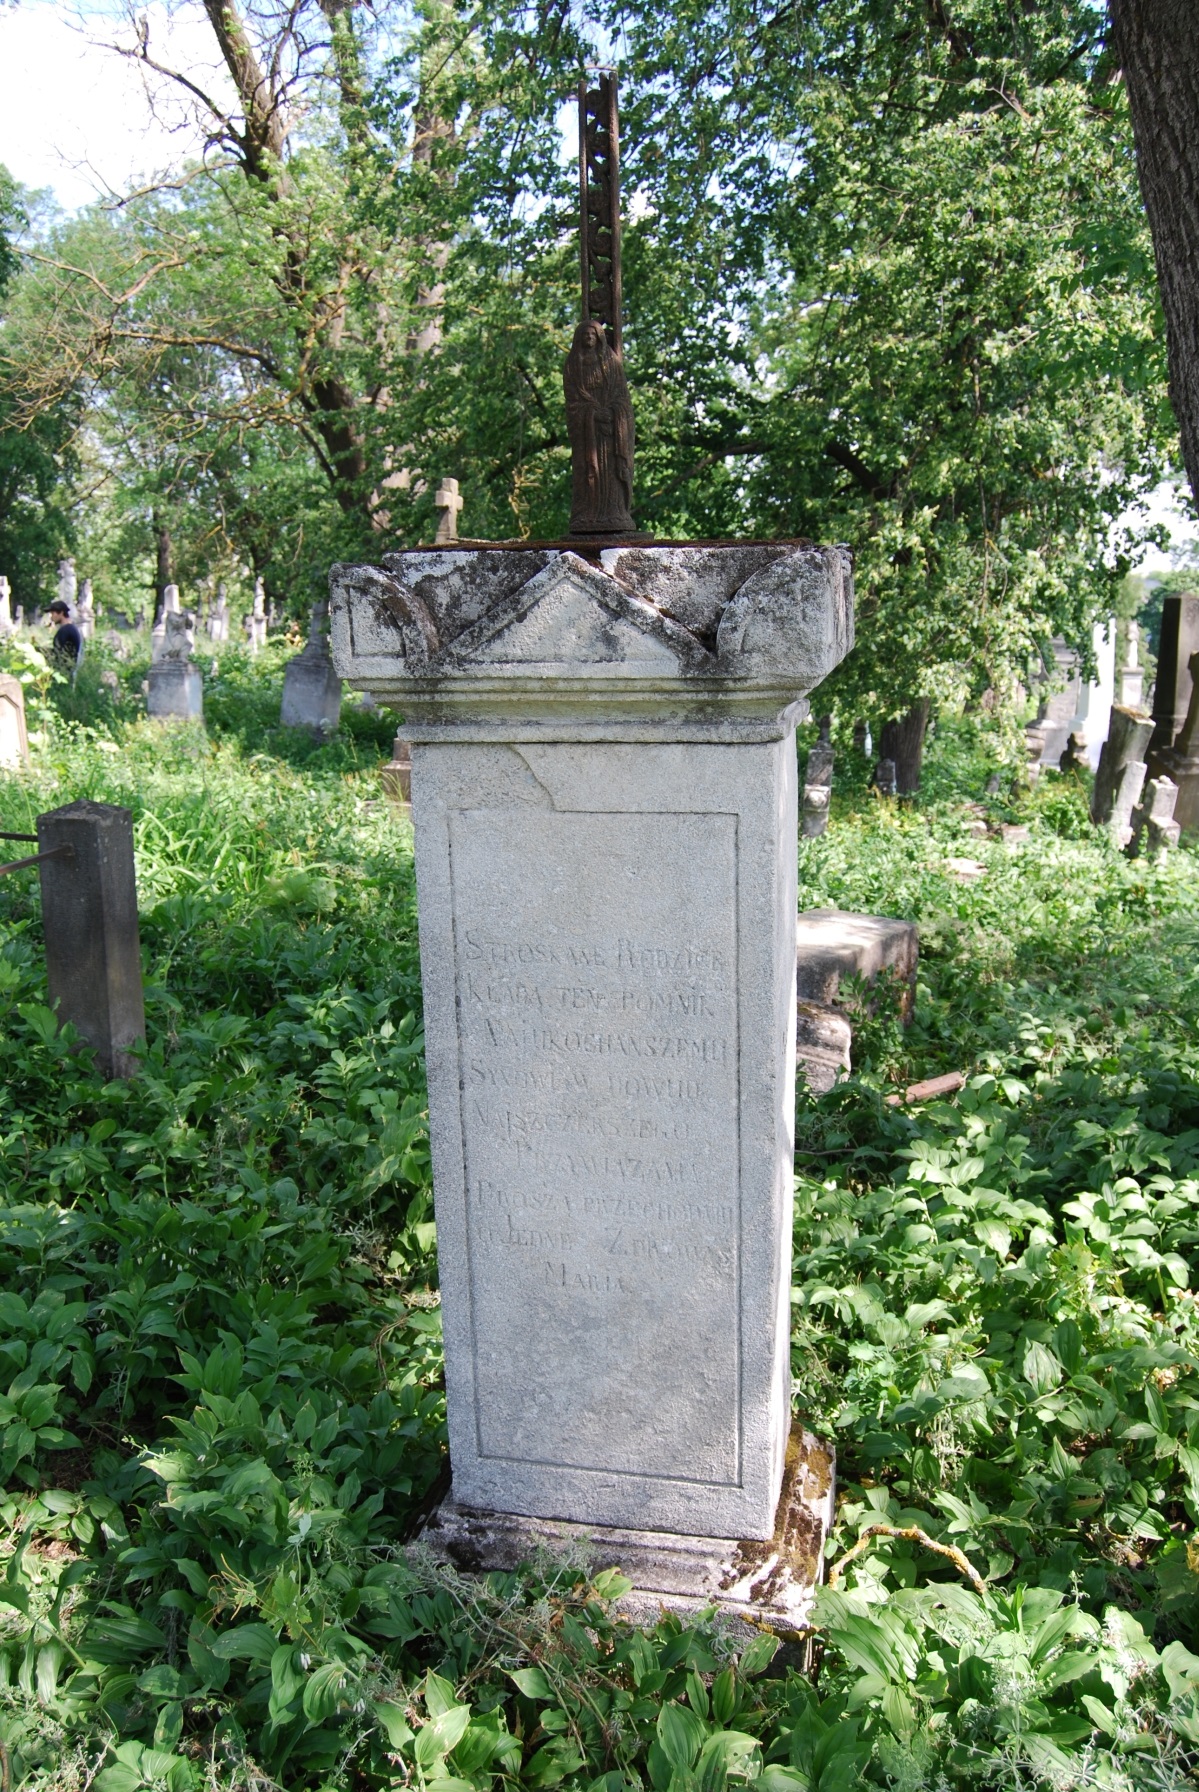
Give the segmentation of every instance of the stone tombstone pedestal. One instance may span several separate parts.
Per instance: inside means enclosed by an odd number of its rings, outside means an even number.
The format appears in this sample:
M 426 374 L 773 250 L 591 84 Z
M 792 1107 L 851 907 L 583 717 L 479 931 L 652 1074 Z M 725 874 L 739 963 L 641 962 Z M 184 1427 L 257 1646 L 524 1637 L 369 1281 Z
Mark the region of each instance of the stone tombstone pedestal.
M 149 670 L 147 688 L 147 714 L 156 718 L 202 719 L 203 711 L 203 687 L 201 671 L 190 659 L 195 637 L 195 618 L 193 612 L 165 609 L 152 635 L 152 662 Z
M 285 670 L 281 706 L 281 722 L 283 726 L 301 728 L 316 736 L 325 738 L 333 734 L 339 726 L 342 698 L 342 682 L 335 671 L 330 654 L 327 632 L 328 606 L 322 601 L 312 607 L 307 643 L 301 652 L 289 662 Z
M 454 1510 L 717 1541 L 702 1557 L 710 1565 L 747 1540 L 773 1542 L 789 1431 L 789 1289 L 795 1047 L 797 772 L 794 732 L 805 698 L 853 645 L 852 579 L 848 551 L 797 545 L 603 547 L 414 550 L 332 572 L 332 643 L 338 672 L 402 712 L 412 749 L 412 792 Z M 805 1511 L 824 1513 L 831 1490 L 830 1459 L 812 1443 L 824 1467 L 795 1479 Z

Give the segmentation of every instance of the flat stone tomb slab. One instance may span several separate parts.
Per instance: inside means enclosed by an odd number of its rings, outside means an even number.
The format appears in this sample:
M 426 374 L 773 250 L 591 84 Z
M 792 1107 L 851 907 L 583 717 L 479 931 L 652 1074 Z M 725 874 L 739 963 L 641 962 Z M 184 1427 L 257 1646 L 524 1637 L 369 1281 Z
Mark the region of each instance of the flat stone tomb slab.
M 806 694 L 852 645 L 852 586 L 843 550 L 753 543 L 712 549 L 492 550 L 388 555 L 384 568 L 334 568 L 330 619 L 337 672 L 400 710 L 412 749 L 411 789 L 454 1502 L 467 1509 L 620 1530 L 766 1542 L 773 1536 L 790 1421 L 788 1359 L 795 1026 L 797 789 L 794 726 Z
M 446 1498 L 427 1519 L 418 1539 L 419 1546 L 465 1573 L 513 1570 L 546 1554 L 585 1563 L 590 1574 L 618 1567 L 634 1584 L 617 1604 L 617 1611 L 631 1620 L 654 1624 L 664 1610 L 687 1614 L 713 1606 L 724 1616 L 795 1632 L 809 1626 L 814 1592 L 820 1582 L 824 1546 L 832 1520 L 835 1488 L 835 1460 L 831 1449 L 796 1423 L 792 1426 L 773 1536 L 765 1541 L 674 1535 L 658 1532 L 584 1525 L 476 1510 Z

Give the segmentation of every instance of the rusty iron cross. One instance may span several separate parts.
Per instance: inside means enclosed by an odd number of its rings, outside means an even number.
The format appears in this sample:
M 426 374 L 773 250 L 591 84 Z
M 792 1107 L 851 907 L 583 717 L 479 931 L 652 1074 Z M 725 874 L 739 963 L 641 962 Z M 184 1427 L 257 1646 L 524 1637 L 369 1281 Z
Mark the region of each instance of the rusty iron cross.
M 595 321 L 602 324 L 610 348 L 620 357 L 622 353 L 619 151 L 617 79 L 612 72 L 600 72 L 594 89 L 584 76 L 579 85 L 579 141 L 581 300 L 581 322 Z

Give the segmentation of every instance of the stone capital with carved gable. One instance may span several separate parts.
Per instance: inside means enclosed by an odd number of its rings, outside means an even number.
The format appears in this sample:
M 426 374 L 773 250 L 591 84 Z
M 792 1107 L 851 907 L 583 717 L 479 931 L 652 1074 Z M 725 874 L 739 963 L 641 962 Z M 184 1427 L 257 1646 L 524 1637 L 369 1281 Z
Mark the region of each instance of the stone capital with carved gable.
M 547 739 L 779 739 L 803 713 L 802 698 L 842 660 L 853 644 L 852 566 L 846 548 L 769 543 L 705 547 L 614 547 L 586 557 L 565 548 L 466 547 L 385 555 L 382 567 L 336 565 L 331 572 L 331 639 L 340 676 L 402 710 L 415 739 L 496 738 L 533 731 Z

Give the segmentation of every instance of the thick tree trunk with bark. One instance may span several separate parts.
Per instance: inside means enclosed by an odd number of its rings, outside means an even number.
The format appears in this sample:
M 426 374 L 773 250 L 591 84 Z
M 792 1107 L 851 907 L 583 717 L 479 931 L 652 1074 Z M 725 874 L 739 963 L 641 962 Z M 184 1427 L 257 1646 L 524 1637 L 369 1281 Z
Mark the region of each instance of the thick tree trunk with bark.
M 1153 237 L 1158 278 L 1166 324 L 1171 397 L 1180 430 L 1183 458 L 1195 501 L 1199 506 L 1199 8 L 1194 0 L 1109 0 L 1114 42 L 1129 95 L 1140 185 Z
M 930 711 L 930 701 L 926 698 L 917 703 L 906 715 L 886 722 L 882 728 L 879 746 L 879 759 L 892 759 L 896 769 L 896 789 L 899 794 L 913 794 L 919 791 L 921 782 L 923 748 Z

